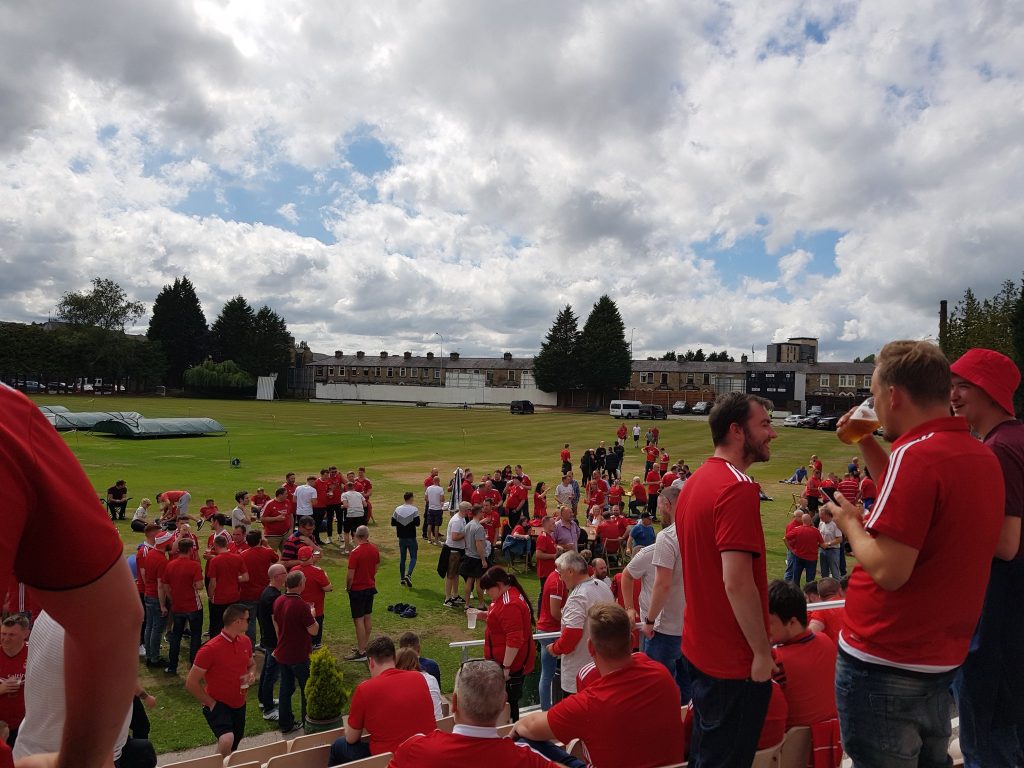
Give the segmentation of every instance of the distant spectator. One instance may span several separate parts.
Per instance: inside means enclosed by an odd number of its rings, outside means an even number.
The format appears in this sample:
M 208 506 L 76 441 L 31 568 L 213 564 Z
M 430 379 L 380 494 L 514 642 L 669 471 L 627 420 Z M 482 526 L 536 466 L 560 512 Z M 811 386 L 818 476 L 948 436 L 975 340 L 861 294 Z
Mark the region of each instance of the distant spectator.
M 822 576 L 838 579 L 841 575 L 840 570 L 840 554 L 842 550 L 843 542 L 842 533 L 834 521 L 831 511 L 826 508 L 821 510 L 818 530 L 822 538 L 822 542 L 820 546 L 819 555 Z
M 126 510 L 128 498 L 127 494 L 128 490 L 125 480 L 117 480 L 115 484 L 107 489 L 106 503 L 108 511 L 111 516 L 112 521 L 123 520 L 125 519 Z
M 441 674 L 439 666 L 435 660 L 421 656 L 421 648 L 419 636 L 415 632 L 409 631 L 405 631 L 399 638 L 399 648 L 410 648 L 416 652 L 419 662 L 420 668 L 435 678 L 440 685 L 441 680 Z
M 136 532 L 140 533 L 144 532 L 146 526 L 150 521 L 148 517 L 148 511 L 152 504 L 150 498 L 142 498 L 139 506 L 134 513 L 130 525 L 131 529 Z
M 420 523 L 419 509 L 411 503 L 415 495 L 410 490 L 404 493 L 403 503 L 395 508 L 391 520 L 391 526 L 395 528 L 400 553 L 399 564 L 400 583 L 411 588 L 411 577 L 416 563 L 418 548 L 416 533 Z M 441 520 L 441 511 L 438 507 L 435 519 L 428 519 L 428 535 L 430 543 L 439 545 L 438 532 Z M 436 488 L 440 490 L 439 479 L 434 475 L 432 483 L 427 490 Z M 434 510 L 430 507 L 429 493 L 426 500 L 428 518 Z
M 643 547 L 653 545 L 655 541 L 656 532 L 653 526 L 653 518 L 651 512 L 645 510 L 641 515 L 639 524 L 633 526 L 630 532 L 628 550 L 631 554 Z
M 813 581 L 816 577 L 819 549 L 823 543 L 822 533 L 813 525 L 811 514 L 803 513 L 801 520 L 801 525 L 793 528 L 786 536 L 786 541 L 796 558 L 796 570 L 793 582 L 799 586 L 801 578 L 806 573 L 806 581 Z
M 24 688 L 28 654 L 26 641 L 29 633 L 29 618 L 20 614 L 14 614 L 3 619 L 0 629 L 0 719 L 10 728 L 6 743 L 13 748 L 19 728 L 25 715 L 25 703 Z
M 588 645 L 588 625 L 586 619 L 588 609 L 593 605 L 600 602 L 614 603 L 614 598 L 609 587 L 589 576 L 587 562 L 578 552 L 565 552 L 556 559 L 556 567 L 562 581 L 566 587 L 568 595 L 562 607 L 560 636 L 546 649 L 549 654 L 561 657 L 561 687 L 564 692 L 572 693 L 576 692 L 576 674 L 581 667 L 592 660 Z
M 351 614 L 355 628 L 357 646 L 350 655 L 346 656 L 346 660 L 353 661 L 365 660 L 367 643 L 372 629 L 372 616 L 373 600 L 376 593 L 375 576 L 380 563 L 380 555 L 375 545 L 369 542 L 369 529 L 364 525 L 359 525 L 354 532 L 355 549 L 349 554 L 346 582 Z
M 305 570 L 300 566 L 288 574 L 285 580 L 286 592 L 275 600 L 272 611 L 272 619 L 277 635 L 275 648 L 273 654 L 281 679 L 278 717 L 282 734 L 287 734 L 301 727 L 305 717 L 306 701 L 304 689 L 309 676 L 313 639 L 318 631 L 318 623 L 312 614 L 303 593 L 308 581 Z M 292 697 L 296 690 L 300 693 L 301 710 L 299 719 L 295 720 L 292 708 Z
M 263 711 L 264 720 L 272 721 L 279 720 L 278 701 L 274 696 L 274 687 L 281 673 L 273 654 L 278 642 L 277 631 L 273 621 L 273 608 L 276 601 L 283 593 L 288 572 L 279 562 L 268 567 L 268 583 L 261 594 L 257 604 L 258 620 L 260 628 L 260 638 L 264 656 L 258 688 L 258 698 Z
M 181 641 L 187 625 L 190 634 L 189 667 L 194 662 L 202 642 L 203 622 L 203 609 L 200 591 L 203 586 L 203 575 L 199 563 L 190 557 L 195 543 L 187 537 L 176 541 L 178 556 L 168 563 L 159 577 L 161 590 L 164 595 L 165 605 L 169 604 L 174 619 L 170 637 L 168 662 L 164 671 L 169 675 L 177 675 Z
M 416 651 L 410 648 L 399 648 L 396 653 L 396 668 L 400 670 L 415 671 L 422 674 L 428 686 L 430 693 L 435 719 L 439 719 L 443 716 L 442 711 L 442 697 L 439 682 L 429 673 L 422 669 Z
M 823 609 L 810 613 L 808 627 L 815 632 L 826 634 L 834 643 L 838 644 L 840 632 L 843 626 L 845 618 L 845 608 L 841 606 L 836 608 Z M 841 599 L 841 592 L 840 583 L 836 578 L 821 578 L 817 583 L 818 595 L 821 602 L 833 601 Z
M 532 604 L 516 577 L 497 565 L 488 569 L 479 580 L 481 588 L 492 602 L 486 617 L 484 657 L 495 660 L 502 667 L 507 681 L 506 692 L 512 719 L 518 719 L 519 705 L 525 677 L 532 672 L 535 664 L 536 646 L 532 639 L 534 617 Z

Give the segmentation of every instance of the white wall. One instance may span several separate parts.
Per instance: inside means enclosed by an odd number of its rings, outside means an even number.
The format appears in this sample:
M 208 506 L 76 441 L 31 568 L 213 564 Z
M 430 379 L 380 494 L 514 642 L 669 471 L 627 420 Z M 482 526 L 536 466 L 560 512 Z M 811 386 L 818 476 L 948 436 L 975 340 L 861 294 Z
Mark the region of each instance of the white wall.
M 335 383 L 316 383 L 316 399 L 400 402 L 420 402 L 452 404 L 486 404 L 507 405 L 513 400 L 531 400 L 535 405 L 552 406 L 557 404 L 557 393 L 547 393 L 533 387 L 524 388 L 486 387 L 432 387 L 368 384 Z

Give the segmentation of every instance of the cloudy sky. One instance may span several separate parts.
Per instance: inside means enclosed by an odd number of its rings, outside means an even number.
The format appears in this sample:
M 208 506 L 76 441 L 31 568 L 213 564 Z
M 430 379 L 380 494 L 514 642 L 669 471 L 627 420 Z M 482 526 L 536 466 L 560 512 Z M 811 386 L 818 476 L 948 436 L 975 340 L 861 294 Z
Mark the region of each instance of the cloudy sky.
M 872 352 L 888 338 L 933 336 L 939 298 L 957 299 L 969 284 L 984 296 L 1024 269 L 1024 4 L 1011 1 L 687 2 L 329 2 L 325 0 L 92 0 L 0 1 L 0 320 L 44 320 L 64 291 L 84 289 L 94 275 L 113 278 L 149 307 L 161 287 L 184 273 L 194 280 L 211 323 L 226 299 L 239 293 L 284 315 L 294 335 L 319 351 L 424 352 L 439 346 L 465 354 L 534 353 L 560 307 L 570 303 L 583 320 L 602 292 L 616 299 L 638 356 L 700 346 L 740 353 L 792 335 L 820 336 L 824 359 L 847 359 Z

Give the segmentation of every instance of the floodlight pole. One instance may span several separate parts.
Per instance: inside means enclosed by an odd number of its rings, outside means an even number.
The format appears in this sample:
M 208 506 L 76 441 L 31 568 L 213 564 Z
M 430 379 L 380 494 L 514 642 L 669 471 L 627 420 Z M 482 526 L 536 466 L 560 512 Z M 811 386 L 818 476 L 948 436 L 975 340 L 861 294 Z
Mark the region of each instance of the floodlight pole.
M 442 335 L 439 332 L 435 332 L 435 334 L 440 340 L 440 373 L 439 386 L 444 387 L 443 362 L 443 344 L 444 340 Z

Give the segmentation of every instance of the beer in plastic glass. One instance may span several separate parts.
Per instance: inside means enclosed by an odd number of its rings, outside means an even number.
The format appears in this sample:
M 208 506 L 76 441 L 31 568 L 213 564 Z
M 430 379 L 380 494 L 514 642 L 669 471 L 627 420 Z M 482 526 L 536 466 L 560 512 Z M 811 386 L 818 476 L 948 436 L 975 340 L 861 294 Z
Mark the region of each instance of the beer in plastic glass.
M 874 432 L 880 424 L 874 408 L 874 397 L 869 397 L 865 401 L 855 408 L 849 419 L 842 426 L 837 429 L 837 435 L 842 442 L 849 444 L 858 443 L 866 436 Z

